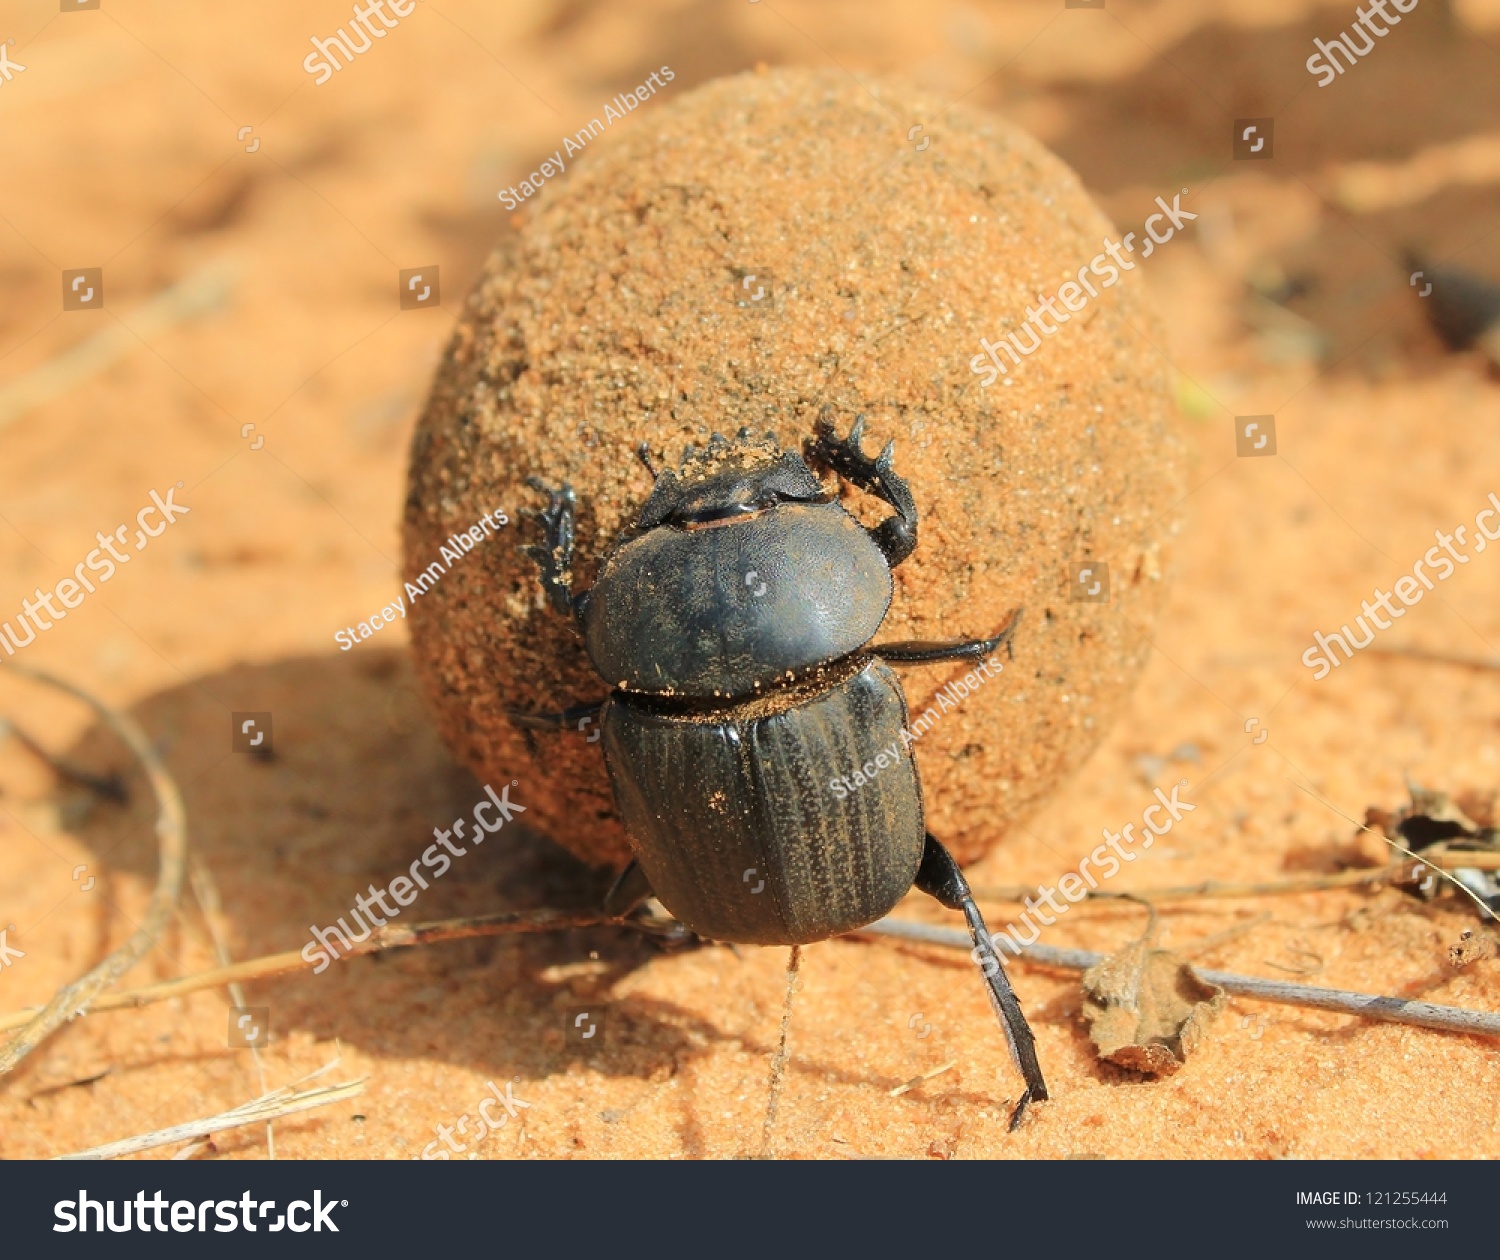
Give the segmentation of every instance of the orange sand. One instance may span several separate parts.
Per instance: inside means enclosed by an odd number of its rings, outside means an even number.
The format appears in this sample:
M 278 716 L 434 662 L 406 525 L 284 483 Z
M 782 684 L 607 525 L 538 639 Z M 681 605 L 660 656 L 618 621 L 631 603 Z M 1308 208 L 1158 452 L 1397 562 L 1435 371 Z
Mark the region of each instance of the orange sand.
M 1132 886 L 1304 874 L 1379 854 L 1293 778 L 1352 815 L 1401 800 L 1405 775 L 1429 785 L 1491 787 L 1500 779 L 1500 677 L 1365 654 L 1318 684 L 1297 661 L 1313 630 L 1334 628 L 1498 489 L 1497 387 L 1472 361 L 1442 357 L 1395 257 L 1406 239 L 1500 277 L 1500 219 L 1486 165 L 1442 157 L 1463 140 L 1491 153 L 1499 82 L 1482 4 L 1422 5 L 1368 63 L 1322 92 L 1301 67 L 1313 37 L 1343 29 L 1345 5 L 1223 6 L 1196 0 L 1083 12 L 1031 4 L 713 5 L 424 7 L 324 87 L 299 69 L 309 39 L 347 19 L 346 5 L 262 14 L 254 25 L 122 5 L 3 32 L 27 70 L 0 90 L 6 301 L 0 309 L 1 390 L 212 260 L 234 256 L 240 277 L 219 311 L 142 333 L 148 344 L 0 428 L 0 612 L 63 576 L 155 489 L 182 479 L 192 512 L 26 652 L 138 715 L 184 784 L 195 849 L 214 873 L 235 958 L 292 948 L 405 866 L 479 791 L 442 748 L 417 699 L 398 624 L 346 654 L 332 635 L 396 595 L 406 439 L 463 294 L 506 225 L 494 196 L 650 70 L 668 62 L 683 89 L 760 60 L 910 77 L 936 97 L 1006 112 L 1074 166 L 1122 231 L 1139 224 L 1157 194 L 1188 185 L 1204 211 L 1194 231 L 1139 272 L 1164 317 L 1160 354 L 1181 375 L 1200 478 L 1185 500 L 1178 575 L 1129 710 L 1071 783 L 970 871 L 977 886 L 1048 883 L 1148 802 L 1151 782 L 1188 778 L 1197 809 L 1128 873 Z M 841 940 L 807 951 L 774 1150 L 799 1157 L 1444 1157 L 1500 1155 L 1495 1044 L 1236 1001 L 1183 1072 L 1155 1084 L 1095 1065 L 1073 976 L 1015 969 L 1054 1097 L 1018 1135 L 1003 1130 L 1016 1082 L 971 965 L 958 953 Z M 279 1156 L 412 1157 L 505 1079 L 530 1106 L 477 1156 L 722 1157 L 756 1151 L 783 991 L 783 950 L 658 954 L 638 941 L 600 931 L 433 947 L 251 987 L 276 1036 L 261 1060 L 270 1087 L 344 1057 L 327 1079 L 368 1078 L 360 1099 L 276 1124 Z M 74 1022 L 0 1087 L 0 1156 L 59 1154 L 225 1110 L 262 1091 L 248 1052 L 227 1049 L 228 997 L 210 993 Z M 0 925 L 27 956 L 0 974 L 0 1006 L 37 1004 L 124 937 L 141 914 L 156 866 L 141 779 L 127 810 L 91 806 L 8 743 L 0 746 Z M 1443 953 L 1474 916 L 1450 903 L 1331 893 L 1166 908 L 1168 943 L 1183 946 L 1268 912 L 1273 918 L 1199 956 L 1214 967 L 1483 1008 L 1500 1007 L 1500 962 L 1449 972 Z M 538 839 L 475 852 L 417 902 L 423 918 L 592 900 L 603 879 Z M 1500 635 L 1493 551 L 1476 558 L 1381 641 L 1493 655 Z M 78 709 L 0 676 L 0 710 L 90 766 L 124 764 Z M 1140 909 L 1076 907 L 1047 939 L 1109 949 L 1140 931 Z M 192 907 L 130 984 L 211 966 L 202 919 Z M 106 266 L 106 312 L 58 315 L 61 268 Z M 1230 163 L 1231 119 L 1276 114 L 1276 161 Z M 228 752 L 232 711 L 275 712 L 274 763 Z M 396 271 L 441 263 L 444 310 L 396 312 Z M 1229 417 L 1275 412 L 1279 457 L 1237 461 Z M 607 1000 L 603 1045 L 590 1055 L 564 1045 L 566 1011 Z M 1248 291 L 1279 269 L 1312 281 L 1293 318 Z M 220 1133 L 204 1155 L 262 1158 L 263 1129 Z M 1413 200 L 1406 162 L 1438 152 L 1436 184 Z M 1339 202 L 1359 162 L 1383 195 Z M 956 1067 L 898 1098 L 892 1088 L 950 1060 Z M 914 896 L 902 913 L 947 923 L 953 918 Z

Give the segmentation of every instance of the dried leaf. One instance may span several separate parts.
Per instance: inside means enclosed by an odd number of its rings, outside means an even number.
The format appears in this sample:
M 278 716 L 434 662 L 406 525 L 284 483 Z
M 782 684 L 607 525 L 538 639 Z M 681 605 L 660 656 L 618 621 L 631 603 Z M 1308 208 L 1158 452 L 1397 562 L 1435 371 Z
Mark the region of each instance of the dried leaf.
M 1475 934 L 1472 930 L 1466 930 L 1462 934 L 1458 943 L 1449 949 L 1449 959 L 1452 966 L 1462 968 L 1475 962 L 1491 958 L 1500 957 L 1500 938 L 1488 933 Z
M 1091 1037 L 1101 1058 L 1126 1068 L 1153 1075 L 1171 1075 L 1196 1048 L 1208 1025 L 1226 1001 L 1223 990 L 1200 979 L 1174 952 L 1152 947 L 1152 931 L 1147 935 L 1086 971 L 1082 978 L 1085 993 L 1084 1014 L 1090 1025 Z
M 1388 836 L 1419 852 L 1433 845 L 1446 842 L 1449 848 L 1478 850 L 1500 847 L 1500 832 L 1490 825 L 1476 821 L 1465 811 L 1465 807 L 1484 816 L 1490 816 L 1493 809 L 1492 799 L 1473 793 L 1463 794 L 1456 800 L 1443 792 L 1412 786 L 1410 804 L 1393 813 L 1372 807 L 1367 811 L 1367 825 L 1378 827 Z
M 1408 850 L 1436 862 L 1455 854 L 1475 854 L 1476 867 L 1443 860 L 1452 878 L 1493 910 L 1500 908 L 1500 874 L 1491 869 L 1500 850 L 1500 831 L 1494 825 L 1495 800 L 1493 794 L 1469 792 L 1450 797 L 1447 793 L 1412 786 L 1410 804 L 1393 813 L 1373 807 L 1367 810 L 1366 825 L 1379 828 L 1386 836 Z M 1435 897 L 1446 882 L 1420 862 L 1395 883 L 1407 891 L 1428 899 Z

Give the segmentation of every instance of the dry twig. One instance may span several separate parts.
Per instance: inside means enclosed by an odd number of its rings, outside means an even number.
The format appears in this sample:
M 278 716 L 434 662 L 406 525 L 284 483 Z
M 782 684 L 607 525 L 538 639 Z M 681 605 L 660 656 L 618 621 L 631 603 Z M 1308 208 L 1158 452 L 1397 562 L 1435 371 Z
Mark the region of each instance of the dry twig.
M 1465 1034 L 1500 1037 L 1500 1014 L 1490 1013 L 1378 995 L 1323 988 L 1196 968 L 1193 972 L 1204 981 L 1237 995 L 1275 1003 L 1323 1010 Z M 973 945 L 966 931 L 888 918 L 858 930 L 855 935 L 890 937 L 970 951 Z M 1091 951 L 1063 949 L 1036 944 L 1021 948 L 1004 936 L 994 936 L 993 946 L 1015 957 L 1042 965 L 1084 972 L 1107 957 Z
M 493 915 L 462 918 L 405 926 L 387 924 L 347 953 L 339 955 L 339 960 L 384 951 L 473 937 L 542 932 L 609 925 L 622 925 L 620 921 L 597 912 L 505 911 Z M 311 969 L 312 965 L 297 951 L 289 951 L 98 997 L 91 1005 L 89 1013 L 140 1007 L 196 991 Z M 0 1032 L 27 1023 L 35 1014 L 34 1009 L 0 1015 Z
M 85 1010 L 93 1000 L 146 955 L 168 925 L 177 902 L 186 871 L 187 837 L 184 805 L 179 790 L 145 734 L 135 721 L 66 681 L 10 660 L 2 663 L 18 675 L 57 689 L 89 705 L 102 723 L 121 739 L 142 763 L 159 807 L 156 829 L 160 844 L 159 876 L 142 923 L 125 942 L 85 976 L 58 991 L 49 1003 L 0 1049 L 0 1076 L 14 1069 L 28 1053 L 66 1021 Z
M 64 1160 L 111 1159 L 242 1126 L 324 1106 L 363 1093 L 365 1077 L 345 1084 L 295 1093 L 276 1091 L 227 1112 L 105 1145 L 58 1157 Z

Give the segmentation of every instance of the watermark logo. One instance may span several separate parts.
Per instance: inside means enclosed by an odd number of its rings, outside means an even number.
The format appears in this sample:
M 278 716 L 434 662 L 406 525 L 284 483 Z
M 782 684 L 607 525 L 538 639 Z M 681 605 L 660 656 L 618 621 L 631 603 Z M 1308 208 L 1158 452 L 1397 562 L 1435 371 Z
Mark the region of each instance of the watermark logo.
M 272 752 L 272 713 L 267 711 L 232 713 L 232 751 L 239 753 L 250 753 L 266 757 Z
M 1251 457 L 1272 456 L 1276 454 L 1276 432 L 1274 415 L 1236 416 L 1236 452 L 1239 457 Z
M 441 300 L 438 265 L 434 264 L 424 267 L 400 270 L 398 285 L 399 303 L 402 310 L 424 309 L 441 305 Z
M 1274 119 L 1269 117 L 1234 119 L 1233 146 L 1233 160 L 1266 160 L 1272 158 L 1274 153 Z
M 270 1039 L 269 1006 L 233 1007 L 229 1013 L 227 1045 L 234 1049 L 261 1048 L 268 1044 Z
M 1110 599 L 1109 566 L 1105 562 L 1093 560 L 1072 562 L 1069 574 L 1069 597 L 1071 602 L 1108 603 Z
M 730 299 L 738 308 L 745 309 L 767 310 L 773 306 L 775 282 L 771 272 L 761 268 L 734 268 Z
M 565 1016 L 565 1039 L 568 1044 L 589 1047 L 601 1044 L 605 1038 L 607 1009 L 597 1005 L 584 1007 L 569 1007 Z
M 102 309 L 104 302 L 102 267 L 65 270 L 62 274 L 63 292 L 63 310 L 70 311 Z

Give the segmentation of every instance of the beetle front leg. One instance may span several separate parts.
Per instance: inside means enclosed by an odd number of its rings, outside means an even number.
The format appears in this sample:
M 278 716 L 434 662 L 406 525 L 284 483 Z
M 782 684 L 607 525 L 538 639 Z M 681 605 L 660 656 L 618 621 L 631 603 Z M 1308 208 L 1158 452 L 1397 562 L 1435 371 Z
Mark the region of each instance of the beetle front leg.
M 587 592 L 574 596 L 571 588 L 576 512 L 576 497 L 571 486 L 565 482 L 559 490 L 551 490 L 538 479 L 527 477 L 526 485 L 548 495 L 548 505 L 539 512 L 527 513 L 540 521 L 543 527 L 543 545 L 526 545 L 521 549 L 538 563 L 541 584 L 555 610 L 574 619 L 576 625 L 581 627 Z
M 1035 1051 L 1035 1041 L 966 880 L 954 859 L 936 838 L 928 832 L 915 886 L 949 908 L 963 911 L 975 947 L 975 956 L 984 972 L 991 1003 L 999 1017 L 1014 1059 L 1026 1083 L 1026 1088 L 1013 1111 L 1009 1127 L 1014 1132 L 1031 1100 L 1046 1100 L 1049 1096 Z
M 864 416 L 857 416 L 846 439 L 839 439 L 831 422 L 819 420 L 815 427 L 817 437 L 808 444 L 807 454 L 812 462 L 827 467 L 859 489 L 880 499 L 895 509 L 896 513 L 868 532 L 884 554 L 889 566 L 894 568 L 913 552 L 917 544 L 918 516 L 915 502 L 908 483 L 893 470 L 894 441 L 890 442 L 873 461 L 860 449 L 864 426 Z
M 555 731 L 575 729 L 581 733 L 586 732 L 589 726 L 599 720 L 605 701 L 597 701 L 573 706 L 565 710 L 552 712 L 531 712 L 507 709 L 503 711 L 516 725 L 525 729 Z M 597 726 L 588 736 L 588 742 L 598 742 L 600 737 Z

